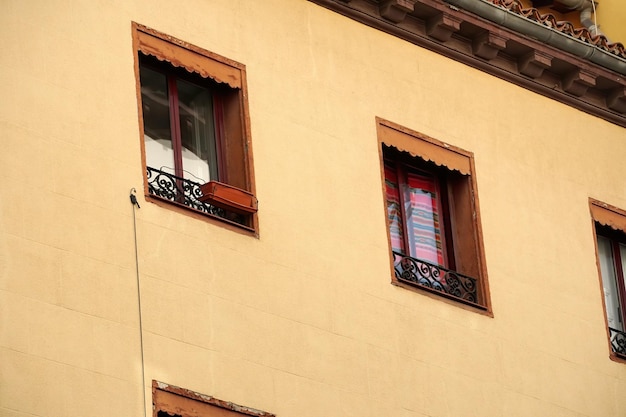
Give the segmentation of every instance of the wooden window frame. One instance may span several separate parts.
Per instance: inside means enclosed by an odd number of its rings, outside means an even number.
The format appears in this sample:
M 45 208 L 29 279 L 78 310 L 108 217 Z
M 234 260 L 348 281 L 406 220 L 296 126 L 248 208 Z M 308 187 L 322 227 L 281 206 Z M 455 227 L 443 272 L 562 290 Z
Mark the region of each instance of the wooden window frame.
M 626 244 L 626 211 L 619 208 L 595 199 L 589 197 L 589 204 L 592 221 L 592 226 L 595 249 L 599 283 L 599 288 L 604 289 L 598 246 L 598 236 L 602 236 L 610 240 L 616 276 L 618 296 L 622 321 L 626 324 L 626 285 L 624 281 L 624 271 L 622 267 L 619 243 Z M 601 301 L 603 309 L 608 348 L 612 360 L 619 362 L 626 363 L 626 355 L 615 352 L 611 345 L 611 338 L 608 320 L 607 308 L 603 291 L 601 291 Z
M 273 417 L 276 415 L 270 413 L 239 405 L 186 389 L 153 380 L 152 383 L 152 391 L 153 417 L 160 417 L 161 412 L 169 416 L 192 417 Z
M 183 141 L 179 113 L 180 109 L 179 96 L 177 81 L 182 81 L 193 84 L 210 91 L 213 109 L 213 121 L 215 125 L 215 142 L 217 158 L 218 181 L 228 183 L 228 176 L 227 163 L 222 151 L 224 147 L 224 132 L 223 89 L 219 89 L 208 80 L 203 80 L 198 76 L 164 62 L 160 62 L 155 58 L 142 54 L 139 59 L 141 68 L 149 69 L 164 76 L 166 80 L 169 105 L 170 125 L 174 159 L 174 174 L 179 177 L 183 177 L 183 160 L 182 155 Z
M 447 297 L 445 293 L 430 290 L 421 286 L 414 286 L 398 279 L 395 275 L 393 254 L 390 250 L 390 264 L 392 284 L 453 300 L 455 305 L 466 306 L 471 309 L 493 317 L 487 274 L 480 217 L 477 186 L 473 153 L 464 150 L 384 119 L 376 117 L 378 143 L 381 165 L 381 174 L 383 197 L 386 198 L 385 187 L 385 157 L 388 153 L 385 148 L 393 148 L 414 161 L 420 166 L 431 166 L 430 171 L 439 176 L 442 196 L 445 195 L 442 215 L 447 217 L 439 220 L 444 226 L 444 249 L 448 254 L 448 267 L 462 274 L 475 278 L 478 286 L 476 303 L 466 303 L 456 298 Z M 388 242 L 391 249 L 391 240 L 389 220 L 385 214 Z
M 255 195 L 256 191 L 254 179 L 246 73 L 245 65 L 239 63 L 140 24 L 133 22 L 132 27 L 135 69 L 142 162 L 144 177 L 144 193 L 147 201 L 172 208 L 195 217 L 231 227 L 235 229 L 251 232 L 258 237 L 258 219 L 256 213 L 250 214 L 247 224 L 243 225 L 224 218 L 201 212 L 177 202 L 150 194 L 147 177 L 146 152 L 144 138 L 144 125 L 141 95 L 141 85 L 139 72 L 143 56 L 152 57 L 159 61 L 160 71 L 173 74 L 185 71 L 192 77 L 201 77 L 218 86 L 214 110 L 216 143 L 218 156 L 219 181 Z

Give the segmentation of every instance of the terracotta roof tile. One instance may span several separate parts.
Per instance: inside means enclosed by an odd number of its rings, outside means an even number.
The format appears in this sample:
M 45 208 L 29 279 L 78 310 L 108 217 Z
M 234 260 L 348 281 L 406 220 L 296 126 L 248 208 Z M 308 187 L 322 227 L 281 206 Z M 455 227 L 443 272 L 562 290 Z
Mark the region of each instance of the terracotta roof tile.
M 617 56 L 626 59 L 626 49 L 622 43 L 611 43 L 604 35 L 596 36 L 592 36 L 589 30 L 585 28 L 576 28 L 570 21 L 558 21 L 554 15 L 549 13 L 544 14 L 535 8 L 526 8 L 517 0 L 486 0 L 495 5 L 504 8 L 512 12 L 556 30 L 583 42 L 588 43 Z

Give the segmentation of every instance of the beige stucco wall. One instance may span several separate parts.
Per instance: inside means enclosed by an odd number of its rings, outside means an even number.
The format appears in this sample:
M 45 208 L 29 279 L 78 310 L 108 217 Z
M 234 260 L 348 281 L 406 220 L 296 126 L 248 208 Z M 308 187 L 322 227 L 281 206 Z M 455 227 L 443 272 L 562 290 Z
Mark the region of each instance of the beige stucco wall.
M 128 196 L 131 187 L 144 190 L 131 39 L 132 20 L 246 64 L 260 230 L 259 239 L 181 214 L 141 199 L 136 215 L 147 403 L 152 378 L 286 417 L 331 416 L 626 416 L 626 364 L 610 361 L 587 197 L 626 208 L 626 193 L 619 179 L 626 175 L 623 129 L 342 17 L 304 0 L 216 0 L 175 2 L 2 2 L 0 16 L 3 51 L 0 55 L 0 125 L 3 149 L 0 153 L 0 416 L 77 416 L 142 415 L 141 368 L 133 215 Z M 473 152 L 475 158 L 493 318 L 423 294 L 392 286 L 375 124 L 376 115 Z

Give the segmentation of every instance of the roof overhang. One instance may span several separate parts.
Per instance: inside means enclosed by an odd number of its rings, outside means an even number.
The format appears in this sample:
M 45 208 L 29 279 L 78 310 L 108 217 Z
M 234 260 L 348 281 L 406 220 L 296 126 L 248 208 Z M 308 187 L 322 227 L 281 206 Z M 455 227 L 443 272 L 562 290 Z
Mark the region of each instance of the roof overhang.
M 523 87 L 619 125 L 626 128 L 626 60 L 616 53 L 591 43 L 592 39 L 578 38 L 549 26 L 550 22 L 536 21 L 505 7 L 496 5 L 496 0 L 308 0 L 360 22 Z

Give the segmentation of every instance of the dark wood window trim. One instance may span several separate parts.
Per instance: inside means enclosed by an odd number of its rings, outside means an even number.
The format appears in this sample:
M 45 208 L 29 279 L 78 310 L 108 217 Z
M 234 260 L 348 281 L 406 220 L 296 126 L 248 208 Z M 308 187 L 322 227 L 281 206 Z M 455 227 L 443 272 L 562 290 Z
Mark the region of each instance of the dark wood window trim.
M 626 323 L 626 284 L 624 281 L 624 271 L 622 265 L 623 257 L 619 249 L 619 244 L 626 244 L 626 211 L 595 199 L 589 198 L 590 209 L 593 225 L 593 230 L 594 242 L 596 246 L 596 260 L 598 271 L 598 276 L 600 289 L 604 288 L 603 276 L 602 275 L 598 236 L 602 236 L 610 242 L 610 251 L 613 259 L 616 276 L 617 297 L 620 307 L 619 312 L 622 323 Z M 626 363 L 626 352 L 621 353 L 615 351 L 612 345 L 607 306 L 605 300 L 604 291 L 601 291 L 601 300 L 604 312 L 605 326 L 611 359 L 618 362 Z
M 152 389 L 153 417 L 242 417 L 246 416 L 259 417 L 275 417 L 275 415 L 270 413 L 239 405 L 189 390 L 153 380 Z
M 252 153 L 250 135 L 250 123 L 247 96 L 246 70 L 244 65 L 137 23 L 133 22 L 132 27 L 136 77 L 139 121 L 141 136 L 142 163 L 144 175 L 144 191 L 146 200 L 165 207 L 169 207 L 193 217 L 229 227 L 241 231 L 251 233 L 258 237 L 259 231 L 257 213 L 249 214 L 232 213 L 212 207 L 207 211 L 206 203 L 196 206 L 179 201 L 179 198 L 165 198 L 150 192 L 144 135 L 144 118 L 142 104 L 140 68 L 147 62 L 169 75 L 170 91 L 176 88 L 171 83 L 176 76 L 182 79 L 197 79 L 211 86 L 214 101 L 213 110 L 218 161 L 219 181 L 254 195 L 255 191 Z M 180 161 L 179 148 L 175 146 L 175 160 Z M 177 177 L 181 177 L 178 163 L 176 173 L 171 173 Z M 173 140 L 179 140 L 178 136 L 174 132 Z M 169 99 L 176 100 L 175 93 Z
M 403 278 L 396 268 L 399 257 L 390 250 L 390 260 L 392 284 L 427 292 L 453 300 L 458 305 L 467 305 L 472 309 L 493 316 L 491 307 L 479 211 L 473 154 L 425 135 L 380 118 L 376 118 L 381 166 L 382 191 L 386 202 L 387 197 L 385 169 L 385 158 L 393 158 L 397 160 L 412 161 L 419 167 L 423 167 L 438 177 L 442 193 L 441 207 L 446 217 L 443 222 L 443 238 L 448 260 L 446 265 L 440 265 L 452 269 L 451 273 L 457 273 L 473 278 L 477 284 L 474 300 L 458 297 L 446 291 L 439 291 Z M 385 214 L 389 247 L 393 247 L 387 208 L 385 204 Z
M 440 0 L 308 0 L 347 17 L 515 84 L 626 128 L 626 78 L 621 74 L 573 54 L 545 44 L 540 41 L 501 26 Z

